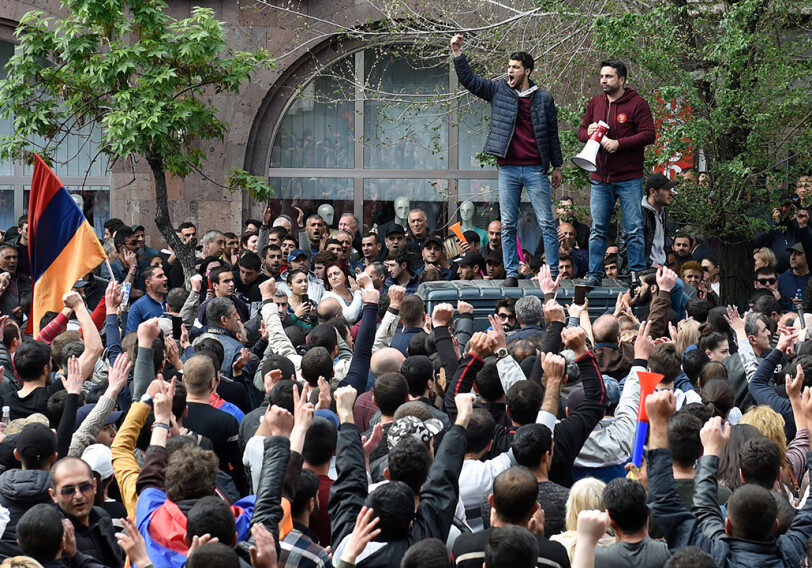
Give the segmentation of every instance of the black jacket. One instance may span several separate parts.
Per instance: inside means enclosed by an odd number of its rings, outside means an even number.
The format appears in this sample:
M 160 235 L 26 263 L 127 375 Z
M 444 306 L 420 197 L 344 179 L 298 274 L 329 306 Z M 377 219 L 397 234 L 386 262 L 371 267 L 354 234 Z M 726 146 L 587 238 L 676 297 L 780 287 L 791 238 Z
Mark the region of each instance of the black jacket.
M 798 511 L 787 532 L 778 538 L 760 542 L 731 537 L 711 538 L 704 534 L 703 522 L 686 509 L 678 493 L 673 476 L 671 449 L 656 449 L 648 452 L 649 484 L 648 504 L 661 529 L 671 550 L 691 545 L 697 546 L 710 554 L 719 566 L 734 568 L 746 568 L 761 567 L 770 568 L 797 567 L 805 555 L 805 543 L 812 534 L 812 500 L 808 500 L 803 508 Z M 704 488 L 698 487 L 694 497 L 695 507 L 702 502 L 703 495 L 712 498 L 710 485 Z M 808 463 L 812 466 L 812 452 L 807 452 Z M 699 482 L 700 471 L 696 475 Z
M 0 475 L 0 505 L 7 508 L 10 514 L 10 520 L 0 540 L 0 558 L 21 555 L 22 551 L 17 544 L 16 526 L 23 514 L 33 506 L 41 503 L 50 504 L 54 503 L 48 492 L 49 484 L 48 471 L 42 470 L 31 470 L 11 469 Z
M 644 250 L 646 266 L 651 266 L 650 258 L 656 227 L 656 217 L 657 213 L 644 205 L 642 208 L 643 222 Z M 620 273 L 624 274 L 628 272 L 627 238 L 624 222 L 618 223 L 617 239 L 618 251 L 618 269 Z M 667 217 L 666 210 L 663 208 L 660 213 L 662 219 L 662 223 L 664 234 L 667 227 Z M 667 255 L 669 251 L 664 241 L 664 249 Z
M 110 516 L 103 508 L 94 506 L 90 512 L 89 526 L 86 527 L 73 517 L 58 509 L 74 526 L 77 550 L 88 556 L 92 557 L 101 564 L 115 568 L 120 568 L 124 566 L 125 555 L 119 546 L 115 537 L 115 530 Z M 107 559 L 96 556 L 97 552 L 104 555 Z
M 398 567 L 403 556 L 410 546 L 425 538 L 437 538 L 445 542 L 448 536 L 458 499 L 459 491 L 457 482 L 463 463 L 467 437 L 465 428 L 455 424 L 446 434 L 438 450 L 420 494 L 419 504 L 407 536 L 402 539 L 385 543 L 375 542 L 370 543 L 356 562 L 357 568 Z M 340 553 L 343 549 L 342 541 L 352 533 L 357 516 L 367 497 L 368 487 L 363 449 L 359 432 L 355 425 L 345 423 L 340 426 L 336 456 L 336 466 L 338 477 L 330 490 L 329 511 L 332 523 L 332 548 Z

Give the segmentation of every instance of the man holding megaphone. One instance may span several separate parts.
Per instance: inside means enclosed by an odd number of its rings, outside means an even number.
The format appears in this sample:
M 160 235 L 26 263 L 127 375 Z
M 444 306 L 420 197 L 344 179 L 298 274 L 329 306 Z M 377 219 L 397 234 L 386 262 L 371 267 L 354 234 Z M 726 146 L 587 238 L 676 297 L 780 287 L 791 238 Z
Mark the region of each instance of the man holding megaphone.
M 461 49 L 463 42 L 463 34 L 455 34 L 451 40 L 455 69 L 460 83 L 474 95 L 491 103 L 491 121 L 490 130 L 483 152 L 497 157 L 499 169 L 498 188 L 500 205 L 502 250 L 506 275 L 505 286 L 518 286 L 519 262 L 516 233 L 521 192 L 525 188 L 542 229 L 542 237 L 545 243 L 546 259 L 554 279 L 558 273 L 558 240 L 555 222 L 553 218 L 548 170 L 553 166 L 552 185 L 556 189 L 561 182 L 562 153 L 558 136 L 557 113 L 553 97 L 533 83 L 529 78 L 534 66 L 534 59 L 527 52 L 515 52 L 510 55 L 507 70 L 507 79 L 489 80 L 476 76 Z
M 648 103 L 635 91 L 625 87 L 627 71 L 625 64 L 618 60 L 601 61 L 600 83 L 603 93 L 591 98 L 578 133 L 579 141 L 586 143 L 595 132 L 608 127 L 608 131 L 600 139 L 600 147 L 589 168 L 592 182 L 590 204 L 593 223 L 589 240 L 589 262 L 588 285 L 599 286 L 604 275 L 603 264 L 611 218 L 616 200 L 620 199 L 628 249 L 628 266 L 634 282 L 637 272 L 647 267 L 645 251 L 642 210 L 642 181 L 645 146 L 655 142 L 655 126 Z

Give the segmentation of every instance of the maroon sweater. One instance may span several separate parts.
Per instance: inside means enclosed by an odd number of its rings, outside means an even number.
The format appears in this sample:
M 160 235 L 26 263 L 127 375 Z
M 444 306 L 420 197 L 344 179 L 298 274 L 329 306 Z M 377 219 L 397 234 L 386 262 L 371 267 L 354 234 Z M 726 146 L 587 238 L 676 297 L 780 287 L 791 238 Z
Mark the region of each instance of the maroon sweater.
M 519 97 L 519 105 L 514 134 L 512 138 L 505 158 L 497 158 L 498 165 L 521 165 L 525 166 L 541 164 L 541 159 L 536 139 L 530 114 L 531 95 L 527 97 Z
M 588 125 L 603 120 L 611 127 L 606 136 L 619 142 L 619 149 L 614 153 L 609 153 L 602 148 L 598 151 L 597 162 L 597 171 L 590 176 L 593 180 L 606 183 L 642 178 L 645 146 L 654 143 L 656 137 L 653 119 L 648 103 L 636 91 L 626 88 L 624 94 L 616 101 L 610 103 L 605 93 L 592 98 L 588 104 L 584 118 L 578 132 L 578 139 L 585 144 L 589 137 L 587 133 Z

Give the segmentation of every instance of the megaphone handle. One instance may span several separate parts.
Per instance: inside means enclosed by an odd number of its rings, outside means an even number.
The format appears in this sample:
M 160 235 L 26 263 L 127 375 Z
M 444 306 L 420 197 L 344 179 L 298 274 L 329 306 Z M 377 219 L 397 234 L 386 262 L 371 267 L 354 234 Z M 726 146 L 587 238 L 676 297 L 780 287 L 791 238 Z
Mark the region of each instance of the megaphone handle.
M 648 428 L 648 422 L 637 422 L 637 423 L 631 460 L 638 469 L 641 466 Z
M 602 182 L 597 182 L 591 179 L 590 173 L 585 171 L 586 170 L 581 170 L 581 172 L 587 181 L 590 185 L 598 185 Z

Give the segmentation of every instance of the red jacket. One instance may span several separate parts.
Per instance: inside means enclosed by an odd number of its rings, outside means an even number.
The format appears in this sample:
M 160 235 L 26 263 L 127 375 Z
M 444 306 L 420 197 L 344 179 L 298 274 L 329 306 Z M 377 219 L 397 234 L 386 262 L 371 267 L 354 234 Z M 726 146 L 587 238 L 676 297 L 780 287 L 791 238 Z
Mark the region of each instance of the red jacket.
M 617 100 L 610 103 L 606 94 L 601 94 L 592 98 L 588 104 L 584 118 L 578 132 L 578 139 L 585 144 L 589 137 L 587 133 L 588 126 L 601 120 L 607 123 L 610 128 L 606 136 L 619 142 L 619 149 L 614 153 L 609 153 L 602 148 L 598 151 L 597 162 L 597 171 L 590 174 L 593 180 L 606 183 L 623 181 L 643 177 L 644 146 L 654 143 L 656 138 L 654 123 L 648 103 L 636 91 L 626 88 L 624 94 Z

